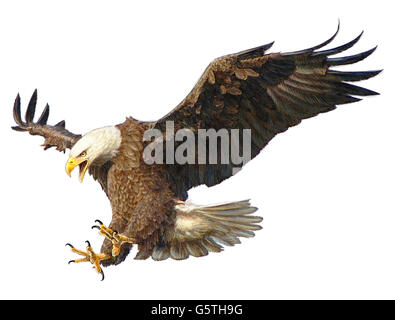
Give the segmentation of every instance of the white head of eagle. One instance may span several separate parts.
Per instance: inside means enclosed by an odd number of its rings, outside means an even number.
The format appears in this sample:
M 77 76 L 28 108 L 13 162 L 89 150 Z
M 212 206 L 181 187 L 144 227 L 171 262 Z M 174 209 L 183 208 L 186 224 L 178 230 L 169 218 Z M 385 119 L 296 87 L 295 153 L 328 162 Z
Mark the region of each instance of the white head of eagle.
M 122 140 L 120 130 L 114 126 L 105 127 L 93 130 L 82 136 L 72 148 L 70 152 L 69 158 L 66 164 L 66 173 L 70 176 L 73 169 L 78 165 L 80 170 L 79 177 L 80 182 L 83 181 L 86 171 L 92 163 L 99 165 L 101 165 L 110 160 L 116 155 Z

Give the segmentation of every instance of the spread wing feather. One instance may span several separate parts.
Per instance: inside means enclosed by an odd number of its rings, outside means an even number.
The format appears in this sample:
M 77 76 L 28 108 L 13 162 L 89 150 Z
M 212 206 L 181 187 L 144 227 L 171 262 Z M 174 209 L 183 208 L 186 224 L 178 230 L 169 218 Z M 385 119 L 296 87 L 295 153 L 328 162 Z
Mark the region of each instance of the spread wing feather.
M 37 99 L 37 90 L 35 90 L 29 102 L 25 115 L 25 121 L 22 120 L 21 113 L 21 100 L 19 94 L 17 96 L 14 103 L 13 114 L 17 126 L 11 128 L 17 131 L 26 131 L 33 135 L 39 135 L 44 137 L 45 139 L 43 146 L 45 150 L 54 146 L 57 150 L 64 152 L 66 148 L 70 148 L 80 139 L 81 135 L 76 135 L 65 129 L 65 121 L 63 120 L 53 126 L 47 124 L 50 108 L 48 104 L 47 104 L 38 120 L 34 123 L 33 121 L 36 109 Z
M 225 56 L 214 60 L 207 68 L 189 95 L 172 111 L 153 125 L 165 134 L 167 121 L 174 121 L 174 130 L 189 128 L 196 136 L 199 129 L 251 129 L 251 158 L 255 157 L 274 136 L 298 124 L 303 120 L 334 109 L 339 105 L 359 101 L 361 96 L 368 96 L 377 94 L 376 92 L 348 83 L 368 79 L 378 74 L 380 71 L 347 72 L 330 69 L 330 67 L 352 64 L 361 61 L 373 53 L 376 48 L 354 55 L 334 58 L 329 56 L 340 53 L 352 47 L 360 38 L 362 33 L 355 39 L 336 48 L 318 51 L 336 37 L 337 31 L 334 36 L 317 46 L 305 50 L 288 53 L 264 53 L 271 47 L 272 43 L 238 53 Z M 231 162 L 227 164 L 200 164 L 196 162 L 182 165 L 176 164 L 168 165 L 168 173 L 177 195 L 184 200 L 187 196 L 187 190 L 202 183 L 211 186 L 219 183 L 233 174 L 233 169 L 240 166 Z
M 262 228 L 257 224 L 263 221 L 261 217 L 250 215 L 258 209 L 249 205 L 249 200 L 240 201 L 211 206 L 195 206 L 191 204 L 180 202 L 176 207 L 176 221 L 174 231 L 168 235 L 168 242 L 159 244 L 154 247 L 151 255 L 154 260 L 164 260 L 170 257 L 176 260 L 183 260 L 190 256 L 199 257 L 207 255 L 210 252 L 221 252 L 223 249 L 222 245 L 231 246 L 240 243 L 239 237 L 254 237 L 254 232 Z

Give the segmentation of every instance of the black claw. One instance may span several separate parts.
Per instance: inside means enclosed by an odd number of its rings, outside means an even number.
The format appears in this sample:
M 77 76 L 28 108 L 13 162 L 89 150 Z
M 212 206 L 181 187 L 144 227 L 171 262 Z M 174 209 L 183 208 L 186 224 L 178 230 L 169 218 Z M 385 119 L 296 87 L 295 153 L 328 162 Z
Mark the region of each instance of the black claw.
M 91 247 L 91 245 L 89 241 L 87 240 L 84 242 L 87 243 L 88 246 Z
M 100 272 L 102 276 L 102 277 L 101 281 L 103 281 L 105 277 L 104 274 L 104 273 L 102 269 Z
M 98 226 L 96 225 L 95 225 L 91 227 L 92 229 L 96 228 L 100 230 L 102 229 Z
M 75 260 L 70 260 L 68 263 L 68 264 L 73 263 L 75 263 Z
M 118 231 L 114 230 L 113 229 L 113 234 L 117 235 L 118 233 Z
M 66 243 L 65 247 L 66 246 L 71 246 L 69 247 L 74 248 L 74 246 L 69 243 Z
M 98 223 L 101 225 L 103 225 L 103 222 L 97 219 L 97 220 L 94 221 Z

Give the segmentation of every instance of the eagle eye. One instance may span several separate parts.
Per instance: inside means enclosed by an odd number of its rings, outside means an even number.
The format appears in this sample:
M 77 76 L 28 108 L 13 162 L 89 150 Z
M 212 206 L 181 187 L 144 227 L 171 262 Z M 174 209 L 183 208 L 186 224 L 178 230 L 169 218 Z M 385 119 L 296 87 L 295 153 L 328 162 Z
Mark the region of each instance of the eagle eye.
M 80 155 L 80 157 L 85 157 L 87 155 L 86 151 L 83 151 Z

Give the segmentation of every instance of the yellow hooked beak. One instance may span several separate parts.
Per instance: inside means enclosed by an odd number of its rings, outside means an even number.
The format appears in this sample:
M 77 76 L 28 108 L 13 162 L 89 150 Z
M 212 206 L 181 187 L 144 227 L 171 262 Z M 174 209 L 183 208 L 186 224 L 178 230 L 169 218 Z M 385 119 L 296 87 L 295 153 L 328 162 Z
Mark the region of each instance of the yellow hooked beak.
M 79 166 L 79 178 L 80 182 L 83 182 L 84 176 L 88 167 L 89 167 L 89 161 L 87 157 L 86 156 L 84 157 L 79 157 L 75 158 L 71 157 L 69 158 L 66 164 L 66 172 L 71 178 L 71 173 L 76 166 Z

